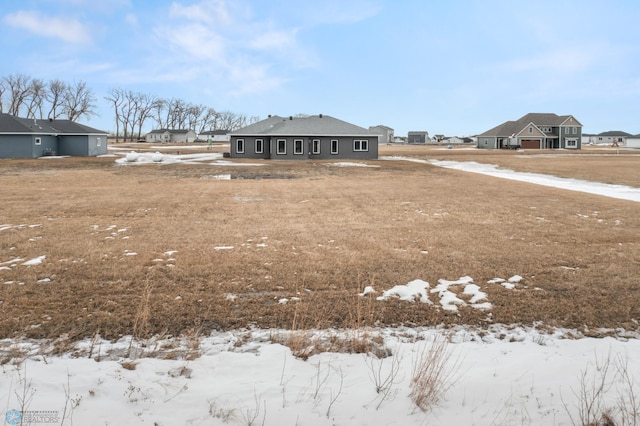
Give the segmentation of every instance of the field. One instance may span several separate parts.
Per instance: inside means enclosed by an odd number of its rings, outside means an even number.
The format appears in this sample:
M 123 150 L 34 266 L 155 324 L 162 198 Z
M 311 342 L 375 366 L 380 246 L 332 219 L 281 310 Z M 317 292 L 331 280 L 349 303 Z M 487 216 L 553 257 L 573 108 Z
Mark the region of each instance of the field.
M 97 335 L 114 340 L 122 336 L 183 335 L 247 327 L 295 329 L 379 326 L 520 324 L 528 326 L 574 328 L 589 336 L 600 336 L 620 328 L 638 332 L 640 316 L 640 206 L 634 202 L 506 180 L 397 159 L 368 160 L 367 167 L 331 162 L 228 161 L 205 164 L 119 165 L 114 157 L 1 160 L 0 252 L 0 338 L 54 338 L 64 335 L 73 341 Z M 503 152 L 434 147 L 382 146 L 380 157 L 395 156 L 488 163 L 515 170 L 640 187 L 640 154 L 590 146 L 580 152 Z M 467 276 L 485 292 L 490 309 L 474 309 L 460 284 L 447 288 L 468 304 L 455 310 L 442 309 L 433 295 L 434 304 L 376 299 L 384 291 L 420 278 L 435 287 L 440 279 L 454 281 Z M 488 280 L 522 276 L 513 289 Z M 359 296 L 368 285 L 378 292 Z M 111 146 L 123 153 L 130 149 L 122 144 Z M 135 150 L 156 149 L 137 143 Z

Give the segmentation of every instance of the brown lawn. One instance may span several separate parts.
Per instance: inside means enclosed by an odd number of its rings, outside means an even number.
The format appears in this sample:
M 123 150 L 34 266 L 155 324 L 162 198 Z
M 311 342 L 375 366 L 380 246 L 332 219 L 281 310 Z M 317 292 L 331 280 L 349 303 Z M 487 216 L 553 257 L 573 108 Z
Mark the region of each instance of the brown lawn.
M 113 158 L 64 158 L 60 159 L 0 160 L 0 301 L 0 338 L 23 336 L 39 338 L 67 335 L 73 339 L 99 335 L 112 339 L 125 335 L 180 334 L 241 327 L 293 328 L 512 323 L 576 328 L 593 335 L 604 334 L 599 328 L 638 330 L 640 287 L 640 203 L 546 187 L 404 161 L 380 160 L 367 162 L 374 167 L 338 167 L 329 162 L 294 162 L 262 161 L 263 166 L 230 165 L 195 164 L 119 166 Z M 590 147 L 581 151 L 508 152 L 436 147 L 381 146 L 380 155 L 485 162 L 512 169 L 640 187 L 640 153 Z M 435 305 L 395 301 L 376 301 L 375 296 L 357 296 L 369 284 L 379 292 L 419 278 L 435 286 L 439 279 L 454 280 L 467 275 L 488 294 L 491 310 L 478 310 L 466 305 L 453 314 L 437 307 L 437 294 L 430 295 Z M 508 278 L 517 274 L 524 278 L 512 291 L 486 281 L 497 277 Z M 25 266 L 23 262 L 46 255 L 41 265 Z M 230 173 L 231 181 L 215 178 Z M 461 294 L 462 285 L 451 289 Z M 145 143 L 133 147 L 143 151 Z

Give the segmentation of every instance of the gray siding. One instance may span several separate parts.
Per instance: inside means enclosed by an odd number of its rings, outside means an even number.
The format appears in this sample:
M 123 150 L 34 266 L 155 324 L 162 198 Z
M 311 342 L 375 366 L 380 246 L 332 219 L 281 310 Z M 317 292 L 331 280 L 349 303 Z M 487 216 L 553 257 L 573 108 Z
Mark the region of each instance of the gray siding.
M 68 135 L 60 136 L 59 147 L 59 155 L 80 156 L 92 156 L 103 155 L 107 153 L 107 134 L 103 135 Z M 100 143 L 98 146 L 98 139 Z
M 231 136 L 230 157 L 235 158 L 260 159 L 281 159 L 285 160 L 308 159 L 378 159 L 378 135 L 369 135 L 367 136 L 357 137 L 349 136 L 332 137 L 324 136 L 320 137 L 270 136 L 263 137 L 255 136 Z M 367 151 L 354 151 L 354 140 L 367 140 Z M 263 139 L 263 153 L 257 153 L 255 149 L 256 145 L 256 139 Z M 338 140 L 338 153 L 331 154 L 331 140 Z M 319 140 L 320 148 L 319 154 L 313 153 L 313 140 Z M 302 153 L 295 153 L 295 140 L 301 140 Z M 278 153 L 279 140 L 284 140 L 284 153 Z M 238 152 L 238 140 L 243 140 L 244 152 Z
M 2 135 L 0 137 L 0 158 L 34 158 L 33 136 L 29 135 L 20 135 L 22 136 L 12 135 L 8 136 Z
M 496 147 L 496 138 L 494 137 L 478 137 L 477 146 L 478 148 L 491 149 L 495 149 Z

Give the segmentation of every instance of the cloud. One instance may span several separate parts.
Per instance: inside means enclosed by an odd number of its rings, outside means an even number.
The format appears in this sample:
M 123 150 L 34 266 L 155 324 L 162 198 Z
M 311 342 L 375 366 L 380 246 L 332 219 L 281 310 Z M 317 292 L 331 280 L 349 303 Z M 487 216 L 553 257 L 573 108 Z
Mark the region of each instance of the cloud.
M 269 31 L 259 34 L 254 39 L 250 40 L 248 45 L 252 48 L 258 50 L 271 50 L 269 49 L 281 50 L 286 48 L 295 46 L 296 42 L 296 29 L 289 31 Z
M 132 13 L 130 13 L 125 15 L 124 20 L 126 23 L 132 26 L 138 26 L 139 22 L 137 17 L 138 16 Z
M 180 18 L 195 22 L 201 22 L 214 25 L 230 26 L 233 21 L 228 6 L 225 0 L 208 0 L 187 6 L 177 2 L 172 3 L 169 12 L 169 16 L 175 18 Z
M 5 15 L 3 19 L 6 24 L 15 28 L 24 29 L 35 35 L 50 38 L 54 38 L 62 40 L 69 43 L 78 44 L 86 44 L 91 43 L 91 33 L 87 27 L 75 19 L 46 16 L 38 12 L 32 11 L 17 11 L 17 12 Z
M 160 44 L 165 47 L 165 57 L 168 49 L 171 53 L 170 56 L 198 75 L 204 75 L 213 83 L 226 83 L 226 90 L 232 93 L 252 93 L 272 90 L 278 87 L 286 78 L 282 76 L 287 73 L 296 57 L 300 58 L 304 55 L 295 53 L 301 50 L 297 38 L 297 30 L 293 28 L 281 28 L 272 22 L 253 16 L 253 10 L 238 2 L 228 2 L 224 0 L 205 0 L 187 5 L 174 1 L 169 8 L 168 19 L 164 26 L 156 30 L 155 34 Z M 176 26 L 186 27 L 189 31 L 175 31 Z

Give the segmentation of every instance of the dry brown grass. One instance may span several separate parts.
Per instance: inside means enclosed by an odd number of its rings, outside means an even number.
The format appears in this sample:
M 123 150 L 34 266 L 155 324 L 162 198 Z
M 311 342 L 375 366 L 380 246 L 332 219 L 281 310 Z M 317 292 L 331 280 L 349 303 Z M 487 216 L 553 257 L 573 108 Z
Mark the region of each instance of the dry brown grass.
M 1 203 L 0 222 L 13 226 L 0 232 L 0 266 L 17 257 L 16 266 L 0 270 L 0 337 L 56 337 L 66 334 L 70 340 L 97 335 L 113 340 L 121 336 L 180 335 L 249 326 L 292 329 L 386 325 L 483 324 L 488 321 L 573 327 L 599 334 L 598 327 L 638 329 L 640 306 L 636 302 L 640 293 L 640 216 L 638 203 L 544 187 L 402 161 L 371 161 L 378 168 L 332 167 L 329 162 L 265 162 L 263 167 L 196 165 L 116 166 L 113 158 L 69 158 L 42 160 L 0 160 Z M 487 162 L 514 169 L 550 173 L 638 186 L 640 156 L 593 155 L 598 149 L 557 158 L 514 153 L 403 147 L 381 147 L 381 155 L 411 155 L 415 157 Z M 375 301 L 375 296 L 357 297 L 367 284 L 381 291 L 417 278 L 436 283 L 439 278 L 456 279 L 467 274 L 488 293 L 492 316 L 467 306 L 454 315 L 425 304 Z M 517 274 L 525 278 L 516 290 L 485 284 L 487 280 Z M 22 266 L 23 261 L 47 255 L 41 266 Z M 220 181 L 208 177 L 231 173 L 236 179 Z M 299 297 L 282 305 L 278 300 Z M 37 283 L 47 277 L 51 283 Z

